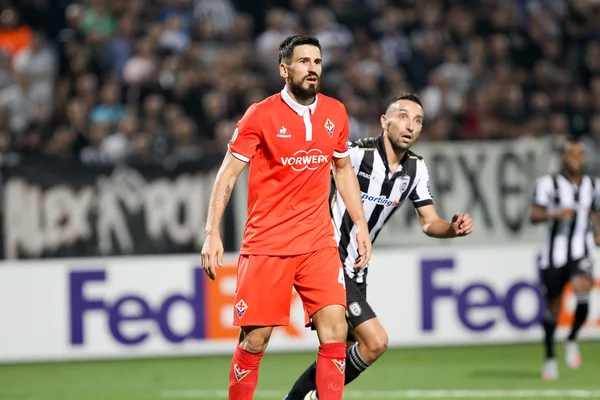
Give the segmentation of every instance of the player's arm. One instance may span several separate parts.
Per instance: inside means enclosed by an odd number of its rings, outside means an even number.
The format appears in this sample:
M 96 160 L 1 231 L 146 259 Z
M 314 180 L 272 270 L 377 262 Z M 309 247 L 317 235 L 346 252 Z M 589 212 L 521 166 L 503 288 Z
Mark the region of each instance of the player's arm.
M 469 235 L 473 229 L 471 216 L 468 214 L 462 214 L 456 213 L 450 222 L 446 221 L 438 215 L 433 204 L 433 197 L 430 190 L 430 178 L 426 164 L 421 158 L 416 162 L 416 184 L 409 195 L 409 199 L 415 208 L 422 230 L 428 236 L 441 239 L 448 238 L 452 238 Z
M 236 181 L 239 176 L 248 163 L 238 159 L 228 152 L 225 157 L 216 177 L 210 199 L 209 203 L 207 221 L 205 229 L 204 243 L 201 255 L 203 267 L 210 278 L 214 280 L 216 277 L 215 268 L 216 264 L 221 266 L 224 251 L 220 236 L 220 227 L 225 209 L 229 201 Z
M 441 239 L 452 238 L 469 235 L 473 231 L 472 220 L 469 214 L 463 214 L 455 213 L 451 222 L 449 222 L 438 216 L 438 215 L 433 204 L 429 204 L 416 208 L 416 212 L 423 232 L 428 236 Z
M 236 181 L 248 162 L 252 159 L 261 140 L 259 120 L 260 116 L 256 114 L 257 106 L 253 104 L 239 122 L 228 145 L 229 149 L 217 174 L 210 197 L 204 242 L 201 253 L 203 269 L 213 281 L 216 277 L 215 266 L 221 266 L 224 250 L 220 235 L 220 225 L 226 207 L 228 203 Z
M 566 209 L 550 212 L 552 211 L 548 211 L 546 207 L 542 205 L 534 203 L 532 206 L 530 216 L 530 223 L 535 224 L 546 222 L 550 220 L 568 219 L 572 218 L 574 214 L 574 210 L 570 209 Z
M 600 246 L 600 211 L 593 211 L 590 216 L 594 233 L 595 243 L 598 246 Z
M 568 219 L 573 217 L 574 213 L 574 210 L 568 209 L 553 211 L 549 211 L 549 207 L 552 201 L 554 194 L 554 186 L 551 176 L 547 175 L 538 179 L 535 186 L 533 201 L 530 213 L 530 222 L 533 224 L 543 223 L 552 220 Z
M 362 268 L 369 262 L 372 246 L 367 223 L 360 194 L 360 187 L 349 156 L 341 158 L 334 158 L 333 167 L 333 174 L 336 187 L 340 194 L 348 212 L 357 229 L 357 233 L 358 249 L 360 257 L 356 264 L 356 268 Z

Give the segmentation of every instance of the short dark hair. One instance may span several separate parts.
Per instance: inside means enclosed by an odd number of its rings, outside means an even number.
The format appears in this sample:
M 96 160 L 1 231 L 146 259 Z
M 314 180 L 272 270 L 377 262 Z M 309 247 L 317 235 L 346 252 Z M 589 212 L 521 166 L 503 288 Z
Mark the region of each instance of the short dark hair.
M 573 136 L 568 136 L 561 142 L 559 150 L 561 155 L 564 155 L 571 146 L 572 145 L 583 145 L 583 142 L 577 138 Z
M 321 52 L 321 46 L 319 40 L 315 37 L 303 35 L 298 34 L 298 35 L 289 36 L 280 44 L 279 49 L 279 54 L 278 61 L 280 65 L 283 61 L 284 62 L 289 65 L 291 63 L 292 57 L 295 47 L 303 45 L 311 45 L 317 47 Z
M 388 107 L 394 103 L 401 100 L 406 100 L 411 101 L 417 104 L 422 107 L 422 104 L 420 99 L 418 95 L 414 93 L 410 92 L 404 92 L 406 93 L 401 93 L 392 97 L 388 103 Z
M 393 96 L 388 102 L 388 104 L 385 113 L 387 115 L 389 111 L 391 106 L 398 101 L 402 100 L 406 100 L 411 101 L 417 104 L 422 107 L 422 104 L 420 99 L 418 95 L 414 93 L 410 92 L 406 92 Z

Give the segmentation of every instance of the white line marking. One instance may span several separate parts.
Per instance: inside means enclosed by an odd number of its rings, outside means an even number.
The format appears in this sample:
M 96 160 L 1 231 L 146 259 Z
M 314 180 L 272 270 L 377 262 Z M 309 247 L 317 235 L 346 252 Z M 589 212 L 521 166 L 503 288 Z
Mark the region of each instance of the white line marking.
M 375 390 L 371 391 L 348 390 L 344 391 L 344 398 L 379 399 L 486 399 L 527 398 L 593 399 L 600 399 L 600 390 L 593 391 L 589 390 Z M 190 398 L 203 399 L 228 398 L 228 390 L 169 390 L 161 392 L 163 398 Z M 258 390 L 254 396 L 258 398 L 277 398 L 282 399 L 286 393 L 282 391 L 272 390 Z

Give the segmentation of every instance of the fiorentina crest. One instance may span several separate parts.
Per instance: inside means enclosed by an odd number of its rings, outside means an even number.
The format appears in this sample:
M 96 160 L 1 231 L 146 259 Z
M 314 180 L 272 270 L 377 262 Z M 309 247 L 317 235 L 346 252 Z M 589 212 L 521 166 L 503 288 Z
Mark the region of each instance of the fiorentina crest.
M 325 125 L 324 125 L 326 130 L 331 138 L 334 132 L 335 126 L 331 120 L 329 119 L 327 119 Z
M 238 318 L 241 318 L 248 308 L 248 307 L 242 298 L 235 306 L 235 308 L 238 315 Z

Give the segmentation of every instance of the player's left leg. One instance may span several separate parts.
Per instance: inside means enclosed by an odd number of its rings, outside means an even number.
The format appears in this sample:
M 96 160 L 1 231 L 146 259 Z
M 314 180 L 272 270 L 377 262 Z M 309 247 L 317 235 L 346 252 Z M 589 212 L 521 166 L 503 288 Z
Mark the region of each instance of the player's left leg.
M 558 379 L 558 365 L 555 355 L 555 342 L 554 337 L 557 324 L 557 320 L 560 309 L 561 301 L 561 294 L 564 286 L 568 280 L 568 271 L 567 266 L 559 268 L 549 268 L 541 270 L 541 278 L 542 288 L 545 300 L 545 308 L 542 317 L 542 324 L 544 331 L 544 361 L 542 369 L 542 379 L 546 381 L 554 380 Z
M 571 331 L 565 344 L 565 360 L 568 366 L 573 369 L 579 368 L 582 361 L 581 356 L 577 342 L 577 336 L 581 328 L 587 319 L 589 308 L 589 295 L 593 287 L 593 280 L 591 271 L 592 267 L 591 262 L 587 259 L 583 259 L 576 263 L 572 267 L 570 282 L 576 297 L 576 308 Z
M 346 314 L 347 320 L 350 326 L 347 339 L 345 379 L 345 386 L 353 381 L 387 350 L 387 334 L 377 318 L 375 313 L 367 301 L 366 296 L 367 282 L 357 283 L 346 275 L 345 279 L 348 308 Z M 290 400 L 318 399 L 315 382 L 316 364 L 312 363 L 303 373 L 294 384 L 285 399 Z
M 306 316 L 306 326 L 311 326 L 311 319 L 315 326 L 320 343 L 316 366 L 316 386 L 322 400 L 342 400 L 344 385 L 344 374 L 346 367 L 346 340 L 348 329 L 346 318 L 346 295 L 344 277 L 337 248 L 329 247 L 298 257 L 295 285 L 296 290 L 302 299 Z
M 239 337 L 239 344 L 236 348 L 231 361 L 229 373 L 229 400 L 243 400 L 252 399 L 258 383 L 260 363 L 266 349 L 274 326 L 287 325 L 289 321 L 289 314 L 295 270 L 295 260 L 289 257 L 275 257 L 240 255 L 238 262 L 236 288 L 234 304 L 234 325 L 241 327 L 242 332 Z M 265 298 L 264 294 L 269 292 L 270 296 Z

